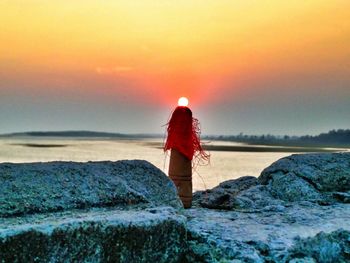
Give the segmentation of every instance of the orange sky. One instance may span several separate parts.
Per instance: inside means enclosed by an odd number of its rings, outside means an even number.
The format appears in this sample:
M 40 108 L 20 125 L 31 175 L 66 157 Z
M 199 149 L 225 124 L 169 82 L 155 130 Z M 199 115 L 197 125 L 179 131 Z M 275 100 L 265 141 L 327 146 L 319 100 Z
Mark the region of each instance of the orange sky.
M 24 92 L 33 91 L 39 94 L 45 89 L 58 89 L 69 94 L 76 88 L 76 95 L 87 93 L 92 98 L 96 96 L 117 98 L 121 92 L 129 92 L 135 101 L 149 100 L 155 103 L 169 105 L 180 96 L 188 96 L 194 105 L 201 105 L 210 101 L 228 100 L 227 94 L 236 99 L 250 87 L 252 93 L 259 92 L 259 83 L 282 83 L 297 79 L 297 83 L 316 81 L 328 74 L 328 79 L 344 80 L 347 85 L 340 85 L 335 92 L 346 92 L 350 71 L 350 0 L 302 0 L 298 1 L 224 0 L 188 0 L 170 1 L 140 0 L 136 1 L 66 0 L 55 1 L 47 0 L 0 1 L 0 94 L 13 86 Z

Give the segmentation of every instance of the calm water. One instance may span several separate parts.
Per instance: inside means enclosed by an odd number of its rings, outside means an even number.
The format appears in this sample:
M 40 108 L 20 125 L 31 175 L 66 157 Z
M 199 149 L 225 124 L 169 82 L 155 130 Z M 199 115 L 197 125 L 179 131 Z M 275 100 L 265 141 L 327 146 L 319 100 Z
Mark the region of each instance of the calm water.
M 154 143 L 161 142 L 158 140 L 140 140 L 136 141 L 126 140 L 81 139 L 29 138 L 17 138 L 13 139 L 5 138 L 0 138 L 0 162 L 42 162 L 59 160 L 64 161 L 97 161 L 106 160 L 141 159 L 147 160 L 162 170 L 167 174 L 167 169 L 169 158 L 161 149 L 154 147 Z M 245 152 L 211 151 L 211 165 L 197 167 L 193 175 L 193 181 L 194 191 L 211 188 L 223 181 L 236 178 L 247 175 L 258 176 L 263 169 L 278 159 L 293 153 L 273 152 Z M 210 142 L 211 145 L 239 145 L 238 143 L 218 142 Z M 39 145 L 45 145 L 51 147 L 36 147 Z

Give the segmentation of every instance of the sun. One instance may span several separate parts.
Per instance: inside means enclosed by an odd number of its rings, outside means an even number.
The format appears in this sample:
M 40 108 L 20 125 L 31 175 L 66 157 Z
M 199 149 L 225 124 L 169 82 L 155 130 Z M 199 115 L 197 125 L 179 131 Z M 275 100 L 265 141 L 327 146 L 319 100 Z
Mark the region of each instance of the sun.
M 186 107 L 187 106 L 189 102 L 187 98 L 185 97 L 180 97 L 178 101 L 178 106 L 185 106 Z

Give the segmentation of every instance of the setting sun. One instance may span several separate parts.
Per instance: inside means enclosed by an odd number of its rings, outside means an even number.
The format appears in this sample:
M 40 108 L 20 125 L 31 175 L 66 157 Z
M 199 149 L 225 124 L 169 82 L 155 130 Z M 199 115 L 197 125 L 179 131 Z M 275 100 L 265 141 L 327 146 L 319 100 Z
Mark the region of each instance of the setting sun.
M 180 97 L 178 101 L 178 106 L 186 106 L 184 107 L 188 106 L 189 101 L 188 100 L 186 97 Z

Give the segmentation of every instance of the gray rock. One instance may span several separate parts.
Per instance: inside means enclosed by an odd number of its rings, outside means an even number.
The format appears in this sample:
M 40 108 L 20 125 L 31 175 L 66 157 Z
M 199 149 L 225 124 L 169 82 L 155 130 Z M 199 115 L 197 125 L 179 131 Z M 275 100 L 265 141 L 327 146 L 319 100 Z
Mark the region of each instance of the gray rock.
M 40 213 L 92 207 L 110 207 L 124 205 L 139 205 L 143 204 L 148 207 L 163 205 L 178 208 L 182 207 L 173 184 L 163 172 L 148 162 L 139 160 L 132 161 L 102 162 L 89 162 L 85 163 L 69 162 L 27 163 L 16 164 L 8 163 L 0 164 L 0 217 L 4 217 L 34 213 Z
M 349 236 L 350 226 L 350 204 L 338 204 L 327 206 L 320 206 L 311 202 L 309 207 L 295 203 L 285 207 L 281 211 L 261 210 L 257 212 L 234 211 L 199 208 L 194 208 L 184 211 L 188 220 L 187 225 L 189 242 L 188 243 L 189 250 L 186 254 L 188 262 L 229 262 L 233 260 L 240 260 L 244 262 L 326 262 L 325 257 L 340 258 L 331 262 L 348 262 L 350 254 L 350 240 Z
M 316 263 L 318 262 L 314 259 L 309 257 L 306 257 L 302 258 L 295 258 L 290 260 L 289 263 Z
M 301 201 L 305 200 L 327 204 L 334 201 L 332 192 L 345 192 L 350 191 L 350 152 L 343 153 L 302 154 L 296 154 L 280 159 L 264 170 L 261 174 L 258 179 L 260 183 L 268 186 L 272 194 L 277 198 L 287 201 Z
M 211 190 L 195 193 L 195 207 L 185 212 L 188 220 L 189 251 L 186 256 L 189 262 L 230 262 L 234 260 L 240 260 L 244 262 L 334 262 L 350 262 L 350 240 L 349 236 L 350 226 L 350 205 L 348 205 L 350 197 L 350 153 L 332 154 L 313 154 L 293 155 L 279 160 L 263 171 L 257 181 L 250 177 L 244 177 L 223 183 Z M 222 187 L 226 185 L 231 187 Z
M 333 197 L 340 201 L 344 203 L 350 203 L 350 192 L 334 192 L 333 195 Z
M 284 202 L 271 195 L 269 188 L 265 185 L 259 185 L 256 177 L 249 176 L 245 176 L 240 178 L 223 182 L 213 189 L 204 191 L 199 191 L 194 193 L 194 206 L 213 209 L 236 210 L 256 211 L 260 209 L 281 210 L 284 206 Z
M 263 171 L 259 178 L 245 177 L 223 183 L 211 190 L 194 193 L 194 208 L 185 211 L 177 209 L 182 207 L 173 184 L 161 171 L 144 161 L 103 162 L 85 163 L 56 162 L 45 164 L 0 164 L 0 262 L 193 262 L 322 262 L 349 262 L 350 247 L 349 164 L 349 153 L 336 154 L 321 154 L 293 155 L 278 161 Z
M 236 208 L 240 206 L 239 202 L 237 202 L 236 197 L 239 193 L 252 187 L 258 184 L 257 178 L 252 176 L 245 176 L 240 178 L 233 180 L 226 181 L 220 184 L 216 187 L 210 190 L 196 192 L 193 197 L 194 201 L 194 205 L 199 205 L 203 207 L 209 208 L 222 209 L 231 209 Z
M 271 193 L 268 187 L 264 185 L 257 185 L 239 193 L 235 198 L 235 206 L 236 210 L 239 209 L 243 209 L 249 211 L 258 211 L 262 209 L 272 211 L 284 210 L 285 202 L 282 200 L 274 198 Z
M 343 229 L 342 229 L 329 233 L 320 232 L 315 236 L 302 239 L 297 239 L 295 244 L 288 250 L 287 261 L 294 257 L 301 258 L 307 258 L 312 259 L 316 262 L 330 263 L 343 262 L 350 262 L 350 232 Z
M 258 210 L 262 209 L 269 210 L 282 211 L 289 202 L 315 202 L 324 205 L 328 205 L 335 202 L 339 202 L 350 203 L 350 153 L 323 153 L 319 154 L 305 154 L 293 155 L 281 159 L 277 161 L 263 171 L 258 179 L 250 176 L 245 176 L 235 180 L 231 180 L 223 183 L 213 189 L 194 193 L 194 205 L 207 208 L 232 210 L 233 209 Z
M 186 219 L 178 213 L 182 205 L 177 195 L 175 186 L 158 168 L 145 161 L 132 161 L 104 162 L 91 162 L 85 163 L 63 162 L 17 164 L 6 163 L 0 165 L 0 262 L 153 262 L 180 262 L 186 245 Z
M 186 237 L 185 218 L 177 214 L 173 207 L 159 207 L 150 209 L 136 210 L 97 209 L 86 211 L 72 211 L 32 215 L 24 217 L 0 219 L 0 262 L 126 262 L 180 262 L 185 249 Z

